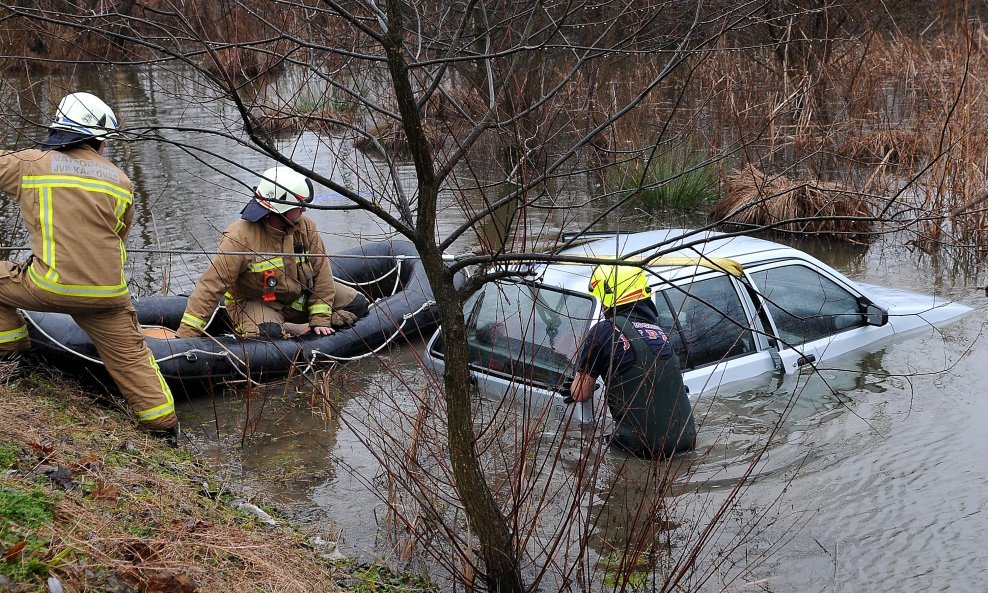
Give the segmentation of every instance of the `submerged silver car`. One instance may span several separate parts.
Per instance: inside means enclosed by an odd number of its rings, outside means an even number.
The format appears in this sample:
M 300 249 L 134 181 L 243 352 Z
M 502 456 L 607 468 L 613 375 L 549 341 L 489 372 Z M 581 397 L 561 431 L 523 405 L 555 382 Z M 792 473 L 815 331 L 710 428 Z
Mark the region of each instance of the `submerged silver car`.
M 970 311 L 970 307 L 933 296 L 863 284 L 851 280 L 804 252 L 768 240 L 678 229 L 606 236 L 562 251 L 558 256 L 578 258 L 630 258 L 646 265 L 660 322 L 678 354 L 691 398 L 729 383 L 773 372 L 792 373 L 897 334 L 949 323 Z M 587 292 L 592 263 L 551 263 L 533 266 L 517 279 L 489 282 L 464 304 L 472 374 L 479 389 L 491 398 L 516 398 L 530 405 L 551 405 L 561 412 L 566 406 L 557 390 L 573 377 L 575 359 L 583 336 L 601 314 L 601 304 Z M 441 328 L 426 345 L 427 359 L 438 373 L 444 368 Z M 595 413 L 591 404 L 575 410 L 577 419 L 589 421 Z

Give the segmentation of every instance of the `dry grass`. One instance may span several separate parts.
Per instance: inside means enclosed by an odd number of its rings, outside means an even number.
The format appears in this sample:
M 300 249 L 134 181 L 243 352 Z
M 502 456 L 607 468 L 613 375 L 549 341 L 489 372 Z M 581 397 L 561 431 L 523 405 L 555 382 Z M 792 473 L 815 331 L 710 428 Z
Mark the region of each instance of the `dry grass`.
M 388 119 L 380 122 L 368 130 L 366 135 L 355 140 L 353 144 L 355 148 L 369 154 L 381 154 L 381 147 L 387 152 L 404 153 L 408 152 L 408 141 L 401 121 Z M 431 150 L 443 145 L 446 137 L 437 128 L 431 125 L 427 121 L 423 127 L 423 131 Z
M 866 197 L 838 183 L 819 181 L 793 181 L 783 176 L 769 176 L 753 165 L 748 165 L 727 176 L 724 182 L 725 194 L 711 209 L 711 216 L 727 225 L 742 228 L 757 228 L 769 226 L 778 231 L 831 235 L 842 240 L 854 242 L 867 242 L 875 231 L 869 202 Z
M 0 386 L 9 384 L 16 376 L 19 366 L 19 361 L 0 361 Z
M 287 527 L 262 525 L 253 515 L 245 515 L 228 505 L 229 495 L 211 490 L 209 473 L 181 451 L 172 450 L 138 430 L 120 413 L 95 405 L 79 388 L 66 380 L 41 378 L 37 374 L 13 384 L 0 386 L 0 446 L 21 451 L 15 467 L 0 477 L 0 491 L 30 490 L 40 484 L 54 502 L 51 522 L 32 530 L 24 539 L 35 542 L 31 558 L 12 557 L 11 562 L 43 562 L 69 591 L 106 590 L 175 591 L 255 591 L 302 592 L 338 590 L 336 570 L 303 545 L 300 536 Z M 39 586 L 48 575 L 42 574 L 30 585 Z M 17 533 L 26 533 L 8 524 Z
M 930 154 L 930 148 L 928 144 L 928 137 L 913 131 L 898 129 L 871 130 L 847 138 L 838 150 L 839 154 L 847 158 L 855 160 L 865 164 L 893 164 L 909 167 L 915 166 Z
M 788 181 L 743 170 L 715 212 L 719 217 L 730 214 L 746 201 L 774 195 L 772 200 L 730 215 L 736 224 L 776 223 L 795 214 L 821 216 L 829 212 L 856 215 L 866 207 L 853 191 L 845 197 L 833 195 L 845 189 L 828 181 L 847 180 L 881 206 L 882 220 L 876 222 L 876 232 L 900 232 L 903 239 L 928 251 L 947 245 L 983 251 L 988 245 L 988 211 L 980 201 L 988 189 L 988 83 L 978 74 L 988 68 L 988 30 L 976 19 L 946 19 L 925 36 L 906 35 L 890 30 L 836 42 L 831 59 L 814 64 L 808 78 L 786 78 L 767 51 L 727 52 L 704 61 L 694 79 L 713 93 L 713 121 L 706 128 L 725 131 L 719 142 L 745 145 L 744 160 L 764 170 L 797 170 L 799 176 L 829 183 Z M 819 225 L 782 224 L 783 230 L 820 232 Z M 831 195 L 810 199 L 817 189 Z M 809 87 L 799 88 L 800 80 L 813 82 Z M 857 228 L 840 230 L 845 233 L 862 232 Z
M 342 111 L 335 111 L 324 108 L 307 113 L 299 113 L 286 109 L 275 109 L 268 106 L 263 106 L 256 111 L 254 123 L 263 133 L 276 138 L 293 137 L 306 130 L 323 135 L 328 135 L 332 133 L 339 133 L 347 126 L 353 124 L 355 117 L 354 112 Z

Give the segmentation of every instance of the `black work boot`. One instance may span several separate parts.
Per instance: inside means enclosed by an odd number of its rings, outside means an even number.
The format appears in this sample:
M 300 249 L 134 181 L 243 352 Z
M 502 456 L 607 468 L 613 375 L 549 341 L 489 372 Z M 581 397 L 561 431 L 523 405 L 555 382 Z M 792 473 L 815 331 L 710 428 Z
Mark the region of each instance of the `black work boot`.
M 34 353 L 29 349 L 20 349 L 1 355 L 0 356 L 0 381 L 9 381 L 20 378 L 29 373 L 36 368 L 38 364 L 38 360 Z
M 180 425 L 177 422 L 176 425 L 168 429 L 157 431 L 150 431 L 151 435 L 161 440 L 171 448 L 178 448 L 181 435 Z

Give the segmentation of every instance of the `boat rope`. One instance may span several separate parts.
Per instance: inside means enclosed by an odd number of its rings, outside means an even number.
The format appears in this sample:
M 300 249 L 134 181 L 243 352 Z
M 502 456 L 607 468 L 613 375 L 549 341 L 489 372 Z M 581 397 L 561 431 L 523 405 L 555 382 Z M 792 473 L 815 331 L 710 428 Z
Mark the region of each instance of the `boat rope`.
M 312 351 L 307 365 L 302 374 L 309 373 L 321 358 L 334 362 L 349 362 L 358 360 L 372 356 L 376 354 L 386 347 L 400 335 L 402 335 L 405 325 L 410 319 L 432 307 L 436 302 L 432 300 L 427 300 L 416 311 L 404 314 L 402 320 L 395 332 L 385 340 L 382 344 L 370 351 L 362 354 L 350 357 L 344 357 L 327 354 L 317 350 Z
M 27 321 L 31 323 L 34 328 L 43 336 L 51 342 L 67 352 L 77 356 L 88 362 L 104 366 L 106 365 L 99 359 L 88 356 L 69 347 L 54 338 L 48 333 L 42 329 L 40 325 L 35 321 L 29 313 L 25 311 L 23 315 Z
M 187 349 L 155 360 L 160 364 L 181 357 L 193 363 L 199 355 L 221 359 L 228 359 L 230 365 L 243 380 L 253 386 L 258 386 L 262 384 L 251 378 L 247 371 L 249 367 L 244 360 L 214 336 L 204 332 L 201 337 L 206 337 L 219 347 L 223 352 L 216 352 L 195 348 Z M 434 300 L 426 300 L 417 310 L 403 315 L 401 322 L 393 333 L 377 347 L 368 352 L 350 357 L 336 356 L 313 350 L 305 368 L 300 374 L 308 374 L 321 359 L 335 362 L 346 362 L 355 361 L 375 355 L 393 342 L 403 332 L 408 321 L 436 304 Z M 24 317 L 29 321 L 38 333 L 61 349 L 89 363 L 106 367 L 101 359 L 86 355 L 66 345 L 44 330 L 28 313 Z M 395 274 L 395 282 L 390 295 L 396 295 L 400 286 L 402 262 L 406 259 L 417 259 L 417 257 L 389 256 L 396 260 L 396 266 L 376 279 L 362 283 L 337 280 L 344 284 L 356 287 L 381 282 L 391 274 Z M 206 324 L 211 324 L 222 307 L 216 307 Z M 369 306 L 374 307 L 376 302 Z
M 354 288 L 376 284 L 387 278 L 388 276 L 397 271 L 394 287 L 388 296 L 392 296 L 397 293 L 400 284 L 402 260 L 398 260 L 394 268 L 393 268 L 379 277 L 368 281 L 362 282 L 347 281 L 336 276 L 334 276 L 334 281 Z
M 283 257 L 295 257 L 301 255 L 294 252 L 235 251 L 199 250 L 194 249 L 136 248 L 126 248 L 127 253 L 167 254 L 184 255 L 214 255 L 221 254 L 244 256 Z M 408 260 L 420 260 L 420 255 L 375 255 L 338 253 L 340 254 L 314 253 L 306 253 L 305 257 L 349 259 L 393 259 L 397 261 Z M 0 247 L 0 251 L 18 252 L 31 250 L 30 245 L 20 247 Z
M 176 358 L 183 358 L 194 361 L 197 356 L 202 355 L 235 360 L 239 365 L 235 364 L 231 365 L 246 380 L 256 385 L 260 385 L 248 376 L 245 370 L 246 366 L 243 360 L 215 338 L 204 333 L 225 352 L 214 352 L 197 348 L 189 349 L 161 358 L 156 358 L 156 362 L 160 363 Z M 64 344 L 42 328 L 32 317 L 28 311 L 24 316 L 32 325 L 39 334 L 63 350 L 89 363 L 105 367 L 105 363 L 101 359 L 89 356 Z
M 214 352 L 198 349 L 189 349 L 158 359 L 158 363 L 170 360 L 174 358 L 184 358 L 192 362 L 196 361 L 196 356 L 200 354 L 212 356 L 219 358 L 225 358 L 236 363 L 229 365 L 246 381 L 255 387 L 261 384 L 250 378 L 247 372 L 248 367 L 246 362 L 220 341 L 216 337 L 206 333 L 201 333 L 202 337 L 208 338 L 216 345 L 224 351 L 222 352 Z
M 211 356 L 219 358 L 232 358 L 241 365 L 232 365 L 243 378 L 255 384 L 258 384 L 250 379 L 244 370 L 245 366 L 243 361 L 221 343 L 211 336 L 208 336 L 225 351 L 220 353 L 199 349 L 190 349 L 161 358 L 156 358 L 156 362 L 160 363 L 179 357 L 194 360 L 197 355 Z M 101 359 L 89 356 L 71 348 L 55 338 L 41 327 L 28 313 L 23 316 L 32 324 L 36 331 L 52 343 L 69 353 L 89 363 L 105 367 L 105 363 Z

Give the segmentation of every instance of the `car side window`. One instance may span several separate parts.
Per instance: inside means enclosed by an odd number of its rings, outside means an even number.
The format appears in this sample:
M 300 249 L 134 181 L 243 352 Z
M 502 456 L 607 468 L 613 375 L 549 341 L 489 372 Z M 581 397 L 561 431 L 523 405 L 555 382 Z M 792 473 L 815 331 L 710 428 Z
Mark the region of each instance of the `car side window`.
M 848 329 L 865 325 L 857 297 L 830 279 L 816 271 L 801 265 L 788 265 L 753 272 L 749 274 L 765 300 L 767 309 L 774 319 L 781 340 L 787 345 L 799 344 L 829 336 Z
M 667 331 L 684 369 L 698 367 L 756 351 L 756 345 L 743 304 L 729 276 L 718 276 L 668 288 L 659 295 L 660 326 Z

